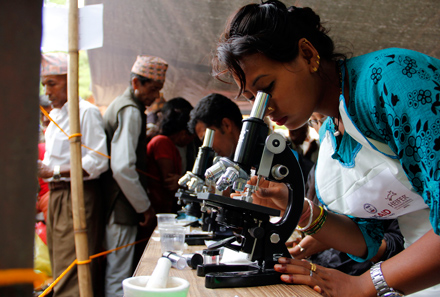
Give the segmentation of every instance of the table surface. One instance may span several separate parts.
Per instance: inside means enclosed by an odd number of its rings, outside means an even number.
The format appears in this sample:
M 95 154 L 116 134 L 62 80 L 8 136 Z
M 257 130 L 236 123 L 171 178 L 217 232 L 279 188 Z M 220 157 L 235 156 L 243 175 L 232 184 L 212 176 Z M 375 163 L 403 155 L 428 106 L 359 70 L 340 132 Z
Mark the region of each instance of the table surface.
M 170 272 L 170 276 L 175 276 L 183 278 L 190 282 L 190 286 L 188 296 L 191 297 L 229 296 L 234 297 L 253 296 L 257 297 L 266 296 L 274 296 L 278 297 L 289 296 L 321 296 L 309 287 L 304 285 L 291 285 L 281 284 L 265 286 L 240 288 L 225 288 L 209 289 L 205 287 L 205 277 L 198 277 L 195 270 L 188 267 L 182 270 L 171 268 Z M 134 273 L 135 276 L 150 275 L 153 271 L 161 254 L 160 241 L 155 240 L 153 237 L 158 236 L 154 232 L 144 251 L 141 259 Z M 190 245 L 183 253 L 192 253 L 203 250 L 207 246 L 196 246 Z

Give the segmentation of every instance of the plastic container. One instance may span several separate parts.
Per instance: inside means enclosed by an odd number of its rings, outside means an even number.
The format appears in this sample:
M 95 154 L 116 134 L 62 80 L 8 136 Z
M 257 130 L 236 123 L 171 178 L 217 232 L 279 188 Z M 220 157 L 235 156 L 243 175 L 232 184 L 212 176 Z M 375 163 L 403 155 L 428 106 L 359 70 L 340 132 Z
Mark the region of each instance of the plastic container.
M 163 227 L 159 228 L 161 248 L 162 254 L 166 252 L 174 252 L 179 255 L 182 255 L 185 248 L 185 228 L 177 226 L 171 226 L 167 227 Z
M 203 255 L 203 263 L 206 264 L 219 264 L 220 262 L 220 250 L 218 249 L 208 250 L 210 249 L 206 249 L 202 251 Z
M 156 214 L 158 227 L 159 229 L 162 227 L 172 226 L 176 224 L 176 220 L 177 214 L 167 213 L 158 213 L 160 214 Z

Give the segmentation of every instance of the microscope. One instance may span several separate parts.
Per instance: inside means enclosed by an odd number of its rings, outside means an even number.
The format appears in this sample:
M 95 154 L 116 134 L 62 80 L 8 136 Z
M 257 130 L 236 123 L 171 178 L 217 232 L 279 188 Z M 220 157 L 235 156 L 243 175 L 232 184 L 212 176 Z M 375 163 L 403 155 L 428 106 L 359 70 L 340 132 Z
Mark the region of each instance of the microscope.
M 205 287 L 212 288 L 245 287 L 268 285 L 281 283 L 280 274 L 273 269 L 279 257 L 291 257 L 285 244 L 296 227 L 302 212 L 304 197 L 304 182 L 300 167 L 295 156 L 282 135 L 275 133 L 268 135 L 269 129 L 263 120 L 270 95 L 260 91 L 257 95 L 249 118 L 243 120 L 243 125 L 233 160 L 226 158 L 221 158 L 205 171 L 206 179 L 215 182 L 218 190 L 223 191 L 229 187 L 242 194 L 240 200 L 204 192 L 198 193 L 197 198 L 202 201 L 202 209 L 215 209 L 217 213 L 216 222 L 233 230 L 234 235 L 209 246 L 208 249 L 228 248 L 238 252 L 245 252 L 251 264 L 239 265 L 217 264 L 207 264 L 199 265 L 197 269 L 197 276 L 205 276 Z M 268 181 L 283 183 L 289 188 L 289 195 L 288 204 L 283 216 L 276 223 L 272 222 L 270 217 L 280 217 L 280 211 L 252 203 L 252 193 L 258 190 L 258 183 L 254 186 L 246 183 L 251 177 L 252 169 L 257 174 L 259 182 L 262 176 Z
M 211 129 L 207 128 L 205 134 L 203 143 L 198 152 L 197 157 L 194 163 L 192 171 L 187 171 L 185 175 L 179 179 L 178 183 L 181 187 L 185 187 L 187 189 L 179 189 L 176 194 L 179 205 L 186 205 L 186 211 L 188 215 L 200 218 L 202 214 L 200 210 L 200 202 L 197 198 L 197 193 L 208 191 L 209 184 L 208 186 L 205 182 L 205 173 L 206 169 L 212 166 L 215 153 L 212 147 L 215 131 Z
M 184 176 L 180 178 L 178 182 L 180 186 L 186 189 L 179 189 L 176 193 L 179 205 L 184 206 L 186 214 L 197 218 L 201 218 L 201 226 L 202 231 L 212 232 L 212 235 L 186 235 L 186 243 L 190 245 L 203 245 L 205 240 L 210 240 L 221 239 L 231 235 L 232 233 L 228 231 L 226 227 L 218 224 L 216 220 L 216 211 L 201 213 L 201 201 L 197 197 L 197 193 L 207 192 L 213 189 L 215 190 L 215 183 L 205 179 L 205 172 L 214 162 L 215 156 L 215 152 L 212 147 L 214 138 L 215 131 L 209 128 L 207 128 L 205 132 L 204 140 L 202 145 L 199 149 L 197 157 L 194 163 L 192 171 L 188 171 Z M 195 227 L 200 225 L 196 220 L 191 226 Z

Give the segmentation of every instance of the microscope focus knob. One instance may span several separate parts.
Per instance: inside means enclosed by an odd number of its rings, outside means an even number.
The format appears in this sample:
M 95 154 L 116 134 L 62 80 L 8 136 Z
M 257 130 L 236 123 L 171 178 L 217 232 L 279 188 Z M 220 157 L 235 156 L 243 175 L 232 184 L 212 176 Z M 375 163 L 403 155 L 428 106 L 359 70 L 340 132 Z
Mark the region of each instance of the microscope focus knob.
M 273 167 L 271 171 L 271 172 L 273 176 L 276 180 L 280 180 L 284 178 L 289 174 L 289 169 L 284 165 L 278 164 L 274 166 Z
M 271 243 L 275 244 L 279 242 L 280 241 L 280 237 L 279 234 L 275 233 L 273 233 L 272 235 L 271 233 L 270 239 Z
M 263 228 L 261 227 L 256 227 L 254 228 L 250 228 L 248 231 L 253 238 L 259 239 L 263 238 L 264 234 L 265 233 Z
M 271 152 L 275 154 L 279 154 L 279 153 L 283 152 L 286 146 L 286 142 L 285 138 L 281 135 L 277 133 L 272 133 L 274 134 L 269 135 L 266 140 L 266 148 Z

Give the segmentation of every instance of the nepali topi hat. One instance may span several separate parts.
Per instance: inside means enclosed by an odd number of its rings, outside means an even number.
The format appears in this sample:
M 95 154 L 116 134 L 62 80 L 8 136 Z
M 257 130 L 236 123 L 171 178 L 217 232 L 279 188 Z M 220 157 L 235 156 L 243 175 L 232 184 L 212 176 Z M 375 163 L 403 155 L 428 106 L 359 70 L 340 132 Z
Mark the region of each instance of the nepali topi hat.
M 165 82 L 165 77 L 166 71 L 168 67 L 168 63 L 164 60 L 158 57 L 151 56 L 145 55 L 138 55 L 136 60 L 132 68 L 131 72 L 147 78 L 156 81 L 161 82 Z
M 41 70 L 41 74 L 42 76 L 53 75 L 58 75 L 67 74 L 68 72 L 68 55 L 65 53 L 46 53 L 42 55 Z

